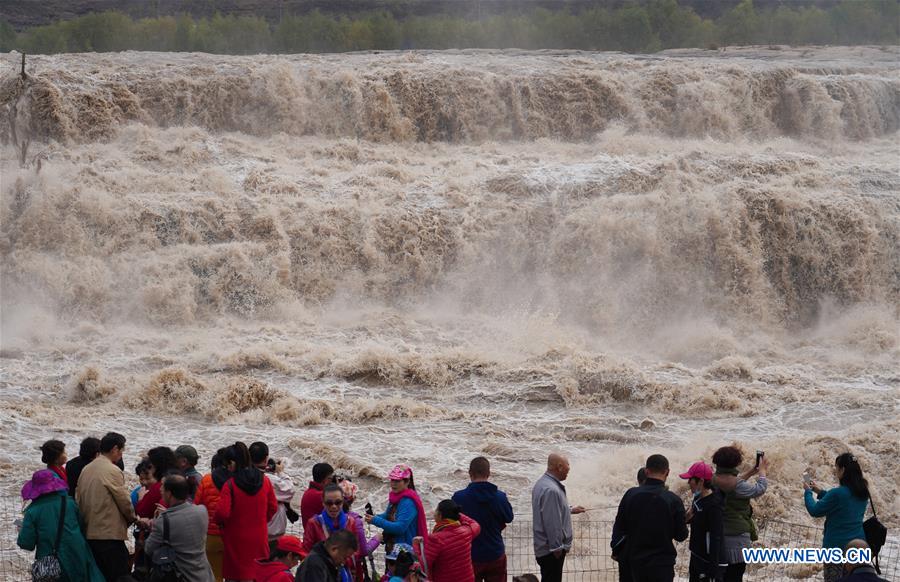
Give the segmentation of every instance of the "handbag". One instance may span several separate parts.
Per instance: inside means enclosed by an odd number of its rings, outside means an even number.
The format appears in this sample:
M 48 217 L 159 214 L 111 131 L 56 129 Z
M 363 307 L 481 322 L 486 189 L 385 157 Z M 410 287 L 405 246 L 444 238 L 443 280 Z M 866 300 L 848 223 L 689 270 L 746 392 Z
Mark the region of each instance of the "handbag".
M 161 515 L 163 522 L 163 543 L 153 554 L 150 574 L 148 580 L 151 582 L 183 582 L 184 579 L 176 564 L 176 553 L 170 542 L 169 533 L 169 517 L 164 511 Z
M 57 582 L 62 579 L 62 569 L 58 554 L 60 544 L 63 530 L 68 496 L 65 495 L 61 497 L 61 504 L 60 515 L 56 539 L 50 554 L 41 558 L 35 560 L 32 566 L 32 582 Z
M 874 557 L 874 564 L 877 574 L 881 575 L 880 565 L 878 559 L 879 552 L 886 542 L 887 534 L 887 528 L 878 520 L 871 494 L 870 493 L 869 499 L 873 515 L 863 523 L 863 528 L 866 540 L 871 550 Z

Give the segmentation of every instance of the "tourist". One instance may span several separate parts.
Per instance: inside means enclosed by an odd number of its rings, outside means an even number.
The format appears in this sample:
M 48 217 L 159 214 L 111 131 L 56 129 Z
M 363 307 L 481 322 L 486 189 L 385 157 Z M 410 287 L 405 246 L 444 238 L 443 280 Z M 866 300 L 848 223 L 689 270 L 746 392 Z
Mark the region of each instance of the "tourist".
M 619 505 L 612 532 L 611 545 L 615 548 L 625 545 L 616 552 L 623 556 L 627 562 L 634 582 L 661 582 L 674 580 L 674 566 L 677 554 L 672 541 L 684 541 L 688 536 L 683 503 L 679 497 L 666 489 L 665 482 L 669 474 L 669 461 L 664 455 L 655 454 L 648 457 L 645 466 L 646 479 L 643 485 L 629 489 L 624 495 Z
M 888 582 L 887 580 L 879 576 L 875 567 L 870 563 L 859 564 L 847 562 L 842 567 L 844 577 L 840 578 L 838 582 Z M 868 543 L 862 539 L 855 539 L 850 541 L 844 549 L 845 552 L 851 549 L 869 549 Z
M 68 461 L 65 466 L 68 484 L 68 491 L 70 496 L 74 497 L 79 477 L 84 467 L 94 460 L 100 453 L 100 439 L 93 437 L 87 437 L 80 442 L 79 455 L 73 459 Z
M 285 535 L 277 540 L 267 560 L 257 560 L 254 582 L 294 582 L 295 577 L 292 571 L 300 562 L 304 553 L 300 540 L 296 536 Z
M 188 481 L 190 486 L 190 497 L 192 500 L 195 495 L 203 476 L 196 468 L 199 461 L 200 457 L 196 449 L 190 445 L 181 445 L 175 449 L 177 468 Z
M 68 582 L 104 582 L 103 575 L 97 566 L 81 530 L 79 511 L 74 500 L 67 493 L 67 484 L 48 468 L 34 473 L 31 480 L 24 485 L 21 493 L 23 500 L 31 502 L 25 510 L 22 525 L 17 538 L 17 545 L 27 551 L 35 550 L 35 561 L 53 555 L 57 556 L 64 579 Z
M 533 536 L 535 555 L 541 571 L 542 582 L 561 582 L 566 554 L 571 548 L 573 537 L 571 515 L 583 513 L 585 508 L 579 506 L 571 507 L 568 502 L 565 488 L 563 484 L 570 472 L 570 463 L 566 457 L 557 453 L 549 454 L 546 472 L 537 481 L 532 490 Z
M 156 484 L 156 480 L 153 471 L 152 465 L 146 460 L 141 460 L 135 468 L 135 473 L 138 478 L 139 484 L 132 490 L 130 495 L 133 506 L 136 508 L 139 502 L 144 498 L 151 488 Z
M 448 499 L 440 502 L 434 513 L 435 526 L 431 534 L 427 538 L 415 537 L 413 546 L 417 554 L 426 566 L 429 580 L 435 582 L 473 582 L 475 578 L 472 557 L 472 542 L 481 532 L 481 527 L 476 521 L 462 513 L 458 504 Z
M 738 468 L 744 460 L 741 451 L 733 445 L 719 448 L 712 457 L 715 468 L 714 485 L 724 493 L 724 524 L 723 557 L 727 565 L 724 577 L 724 582 L 741 582 L 746 568 L 743 556 L 743 549 L 751 547 L 753 541 L 758 539 L 757 527 L 753 515 L 751 500 L 760 497 L 766 492 L 768 485 L 766 477 L 768 462 L 765 456 L 761 454 L 759 464 L 739 474 Z M 756 475 L 756 483 L 750 483 L 749 478 Z
M 151 489 L 155 489 L 158 483 L 155 476 L 152 464 L 145 458 L 134 468 L 139 480 L 139 485 L 131 493 L 131 501 L 136 510 L 142 499 L 146 498 Z M 149 573 L 149 564 L 145 558 L 144 544 L 150 531 L 137 527 L 133 534 L 135 540 L 134 545 L 133 563 L 134 577 L 142 579 Z M 159 502 L 163 500 L 160 492 Z
M 215 578 L 217 582 L 222 582 L 223 578 L 222 572 L 224 555 L 224 546 L 220 529 L 215 520 L 216 509 L 220 498 L 220 491 L 225 484 L 232 476 L 224 464 L 226 449 L 222 448 L 211 458 L 211 473 L 204 475 L 194 498 L 194 503 L 205 507 L 209 516 L 206 543 L 206 554 Z
M 341 567 L 352 555 L 358 551 L 358 543 L 356 534 L 343 529 L 339 529 L 332 533 L 327 540 L 317 543 L 312 549 L 309 555 L 303 562 L 295 578 L 296 582 L 347 582 L 341 576 Z
M 295 492 L 293 479 L 284 472 L 284 461 L 270 463 L 269 449 L 265 442 L 253 442 L 249 449 L 252 464 L 265 475 L 272 485 L 277 503 L 276 513 L 268 524 L 268 537 L 270 549 L 274 548 L 277 541 L 286 533 L 288 522 L 288 511 Z
M 462 513 L 475 520 L 481 528 L 481 533 L 472 541 L 472 559 L 475 578 L 475 582 L 507 582 L 507 562 L 502 532 L 514 518 L 513 510 L 506 494 L 490 481 L 491 473 L 490 463 L 486 457 L 477 457 L 470 462 L 468 473 L 470 482 L 465 489 L 458 491 L 452 496 L 452 500 L 460 506 Z
M 324 509 L 322 513 L 311 518 L 304 528 L 303 544 L 304 556 L 310 553 L 312 549 L 316 544 L 325 540 L 335 531 L 344 530 L 351 532 L 358 540 L 363 537 L 362 530 L 362 524 L 344 511 L 343 493 L 339 485 L 332 483 L 325 487 L 323 498 Z M 343 566 L 350 575 L 351 579 L 356 579 L 355 561 L 352 555 Z
M 856 457 L 848 452 L 838 456 L 832 469 L 839 486 L 827 490 L 820 487 L 813 481 L 804 484 L 804 500 L 807 511 L 813 517 L 825 517 L 823 548 L 843 548 L 854 539 L 864 539 L 863 522 L 870 496 L 868 484 Z M 824 564 L 824 582 L 835 582 L 843 576 L 842 564 Z M 814 492 L 818 502 L 813 496 Z
M 150 519 L 165 507 L 162 495 L 162 481 L 170 472 L 177 471 L 177 461 L 174 451 L 168 447 L 155 447 L 148 451 L 146 460 L 152 473 L 154 481 L 148 488 L 147 492 L 139 501 L 135 510 L 139 517 Z
M 65 451 L 65 445 L 62 441 L 56 440 L 47 440 L 40 448 L 42 455 L 42 461 L 46 466 L 50 470 L 68 485 L 66 469 L 64 467 L 67 461 L 67 455 Z
M 145 542 L 144 551 L 151 568 L 154 561 L 154 554 L 167 544 L 174 553 L 176 569 L 184 582 L 212 582 L 214 578 L 210 565 L 206 557 L 206 536 L 208 528 L 208 514 L 204 507 L 195 505 L 189 502 L 191 485 L 187 478 L 180 474 L 170 474 L 164 478 L 162 485 L 162 499 L 166 507 L 154 522 L 152 531 Z M 166 526 L 168 530 L 168 540 L 164 539 Z
M 724 499 L 721 493 L 713 488 L 713 468 L 701 461 L 691 465 L 687 472 L 680 474 L 680 478 L 688 480 L 688 484 L 693 494 L 692 503 L 686 514 L 686 520 L 690 525 L 690 535 L 689 548 L 691 556 L 689 566 L 689 582 L 698 582 L 702 580 L 721 581 L 726 565 L 722 555 L 722 550 L 724 531 Z
M 381 543 L 383 535 L 379 532 L 367 540 L 363 517 L 351 509 L 358 493 L 358 487 L 348 478 L 342 478 L 338 483 L 342 493 L 344 502 L 343 506 L 344 512 L 359 524 L 357 530 L 360 549 L 354 557 L 354 570 L 357 582 L 362 582 L 366 574 L 375 575 L 374 563 L 370 557 L 375 550 Z M 370 573 L 366 563 L 366 557 L 369 557 L 372 568 Z
M 269 556 L 268 533 L 268 524 L 277 510 L 277 504 L 271 483 L 259 470 L 251 466 L 249 452 L 244 443 L 238 442 L 226 449 L 224 461 L 232 476 L 221 489 L 215 515 L 221 531 L 224 548 L 223 575 L 225 580 L 243 581 L 252 579 L 256 566 L 255 561 Z
M 322 494 L 325 486 L 333 482 L 334 472 L 334 468 L 327 463 L 318 463 L 313 466 L 312 473 L 313 480 L 309 482 L 309 487 L 302 496 L 300 506 L 301 512 L 301 523 L 304 527 L 313 516 L 321 513 L 324 507 Z
M 108 581 L 116 581 L 122 576 L 126 576 L 130 573 L 128 548 L 125 543 L 129 525 L 138 521 L 127 490 L 123 472 L 116 464 L 121 460 L 126 442 L 125 436 L 111 432 L 101 438 L 100 455 L 82 470 L 76 491 L 76 499 L 85 524 L 85 536 L 98 567 Z
M 428 537 L 427 522 L 422 502 L 415 488 L 414 477 L 412 469 L 403 463 L 394 467 L 388 476 L 390 483 L 389 503 L 387 509 L 382 514 L 375 516 L 367 515 L 363 518 L 369 523 L 383 530 L 383 536 L 386 552 L 391 553 L 394 543 L 412 544 L 413 537 Z

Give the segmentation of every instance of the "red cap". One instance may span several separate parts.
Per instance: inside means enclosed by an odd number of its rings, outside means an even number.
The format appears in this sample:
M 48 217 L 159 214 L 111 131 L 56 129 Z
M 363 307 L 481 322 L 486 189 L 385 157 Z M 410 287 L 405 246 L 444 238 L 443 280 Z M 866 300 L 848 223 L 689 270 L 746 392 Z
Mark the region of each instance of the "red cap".
M 279 538 L 276 545 L 276 549 L 300 555 L 304 554 L 303 548 L 301 542 L 296 536 L 288 535 L 284 535 Z
M 680 478 L 684 479 L 697 478 L 706 481 L 711 481 L 713 477 L 713 472 L 711 466 L 701 461 L 698 461 L 690 466 L 687 472 L 679 475 Z

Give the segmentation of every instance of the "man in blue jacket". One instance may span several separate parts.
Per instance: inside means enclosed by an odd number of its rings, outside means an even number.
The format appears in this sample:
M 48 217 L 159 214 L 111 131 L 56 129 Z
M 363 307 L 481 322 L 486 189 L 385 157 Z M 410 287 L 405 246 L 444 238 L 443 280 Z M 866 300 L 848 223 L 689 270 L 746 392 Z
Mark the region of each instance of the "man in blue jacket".
M 514 517 L 513 511 L 505 493 L 499 490 L 497 486 L 489 482 L 490 474 L 490 462 L 484 457 L 477 457 L 471 461 L 469 469 L 470 483 L 467 488 L 456 492 L 452 497 L 453 501 L 461 507 L 462 513 L 474 519 L 481 527 L 481 534 L 472 542 L 472 558 L 475 575 L 475 582 L 505 582 L 507 578 L 507 567 L 504 542 L 502 536 L 502 532 L 506 525 L 512 522 Z

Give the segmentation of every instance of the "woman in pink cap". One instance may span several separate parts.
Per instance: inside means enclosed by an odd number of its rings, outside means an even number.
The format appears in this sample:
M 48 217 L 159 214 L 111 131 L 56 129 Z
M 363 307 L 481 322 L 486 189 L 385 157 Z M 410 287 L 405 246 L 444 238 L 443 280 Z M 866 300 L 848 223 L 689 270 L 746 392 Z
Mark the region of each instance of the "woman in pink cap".
M 701 461 L 691 465 L 688 471 L 679 475 L 681 479 L 686 479 L 694 495 L 691 506 L 687 512 L 686 519 L 691 525 L 689 548 L 690 552 L 689 577 L 690 582 L 698 582 L 702 580 L 722 580 L 727 563 L 722 550 L 724 534 L 724 499 L 721 493 L 713 489 L 713 471 L 711 466 Z
M 390 553 L 395 543 L 403 543 L 411 545 L 413 538 L 420 536 L 424 538 L 428 535 L 426 516 L 422 502 L 415 488 L 412 469 L 408 465 L 401 464 L 394 467 L 388 476 L 390 483 L 389 505 L 386 511 L 380 515 L 375 516 L 365 515 L 365 521 L 384 530 L 384 540 L 386 552 Z
M 28 551 L 36 550 L 35 558 L 40 559 L 56 552 L 64 577 L 68 582 L 104 582 L 104 577 L 96 565 L 80 527 L 80 518 L 77 506 L 73 498 L 68 495 L 66 482 L 61 479 L 51 470 L 46 469 L 35 472 L 31 480 L 24 485 L 21 493 L 24 500 L 31 501 L 25 511 L 23 522 L 17 541 L 19 547 Z

